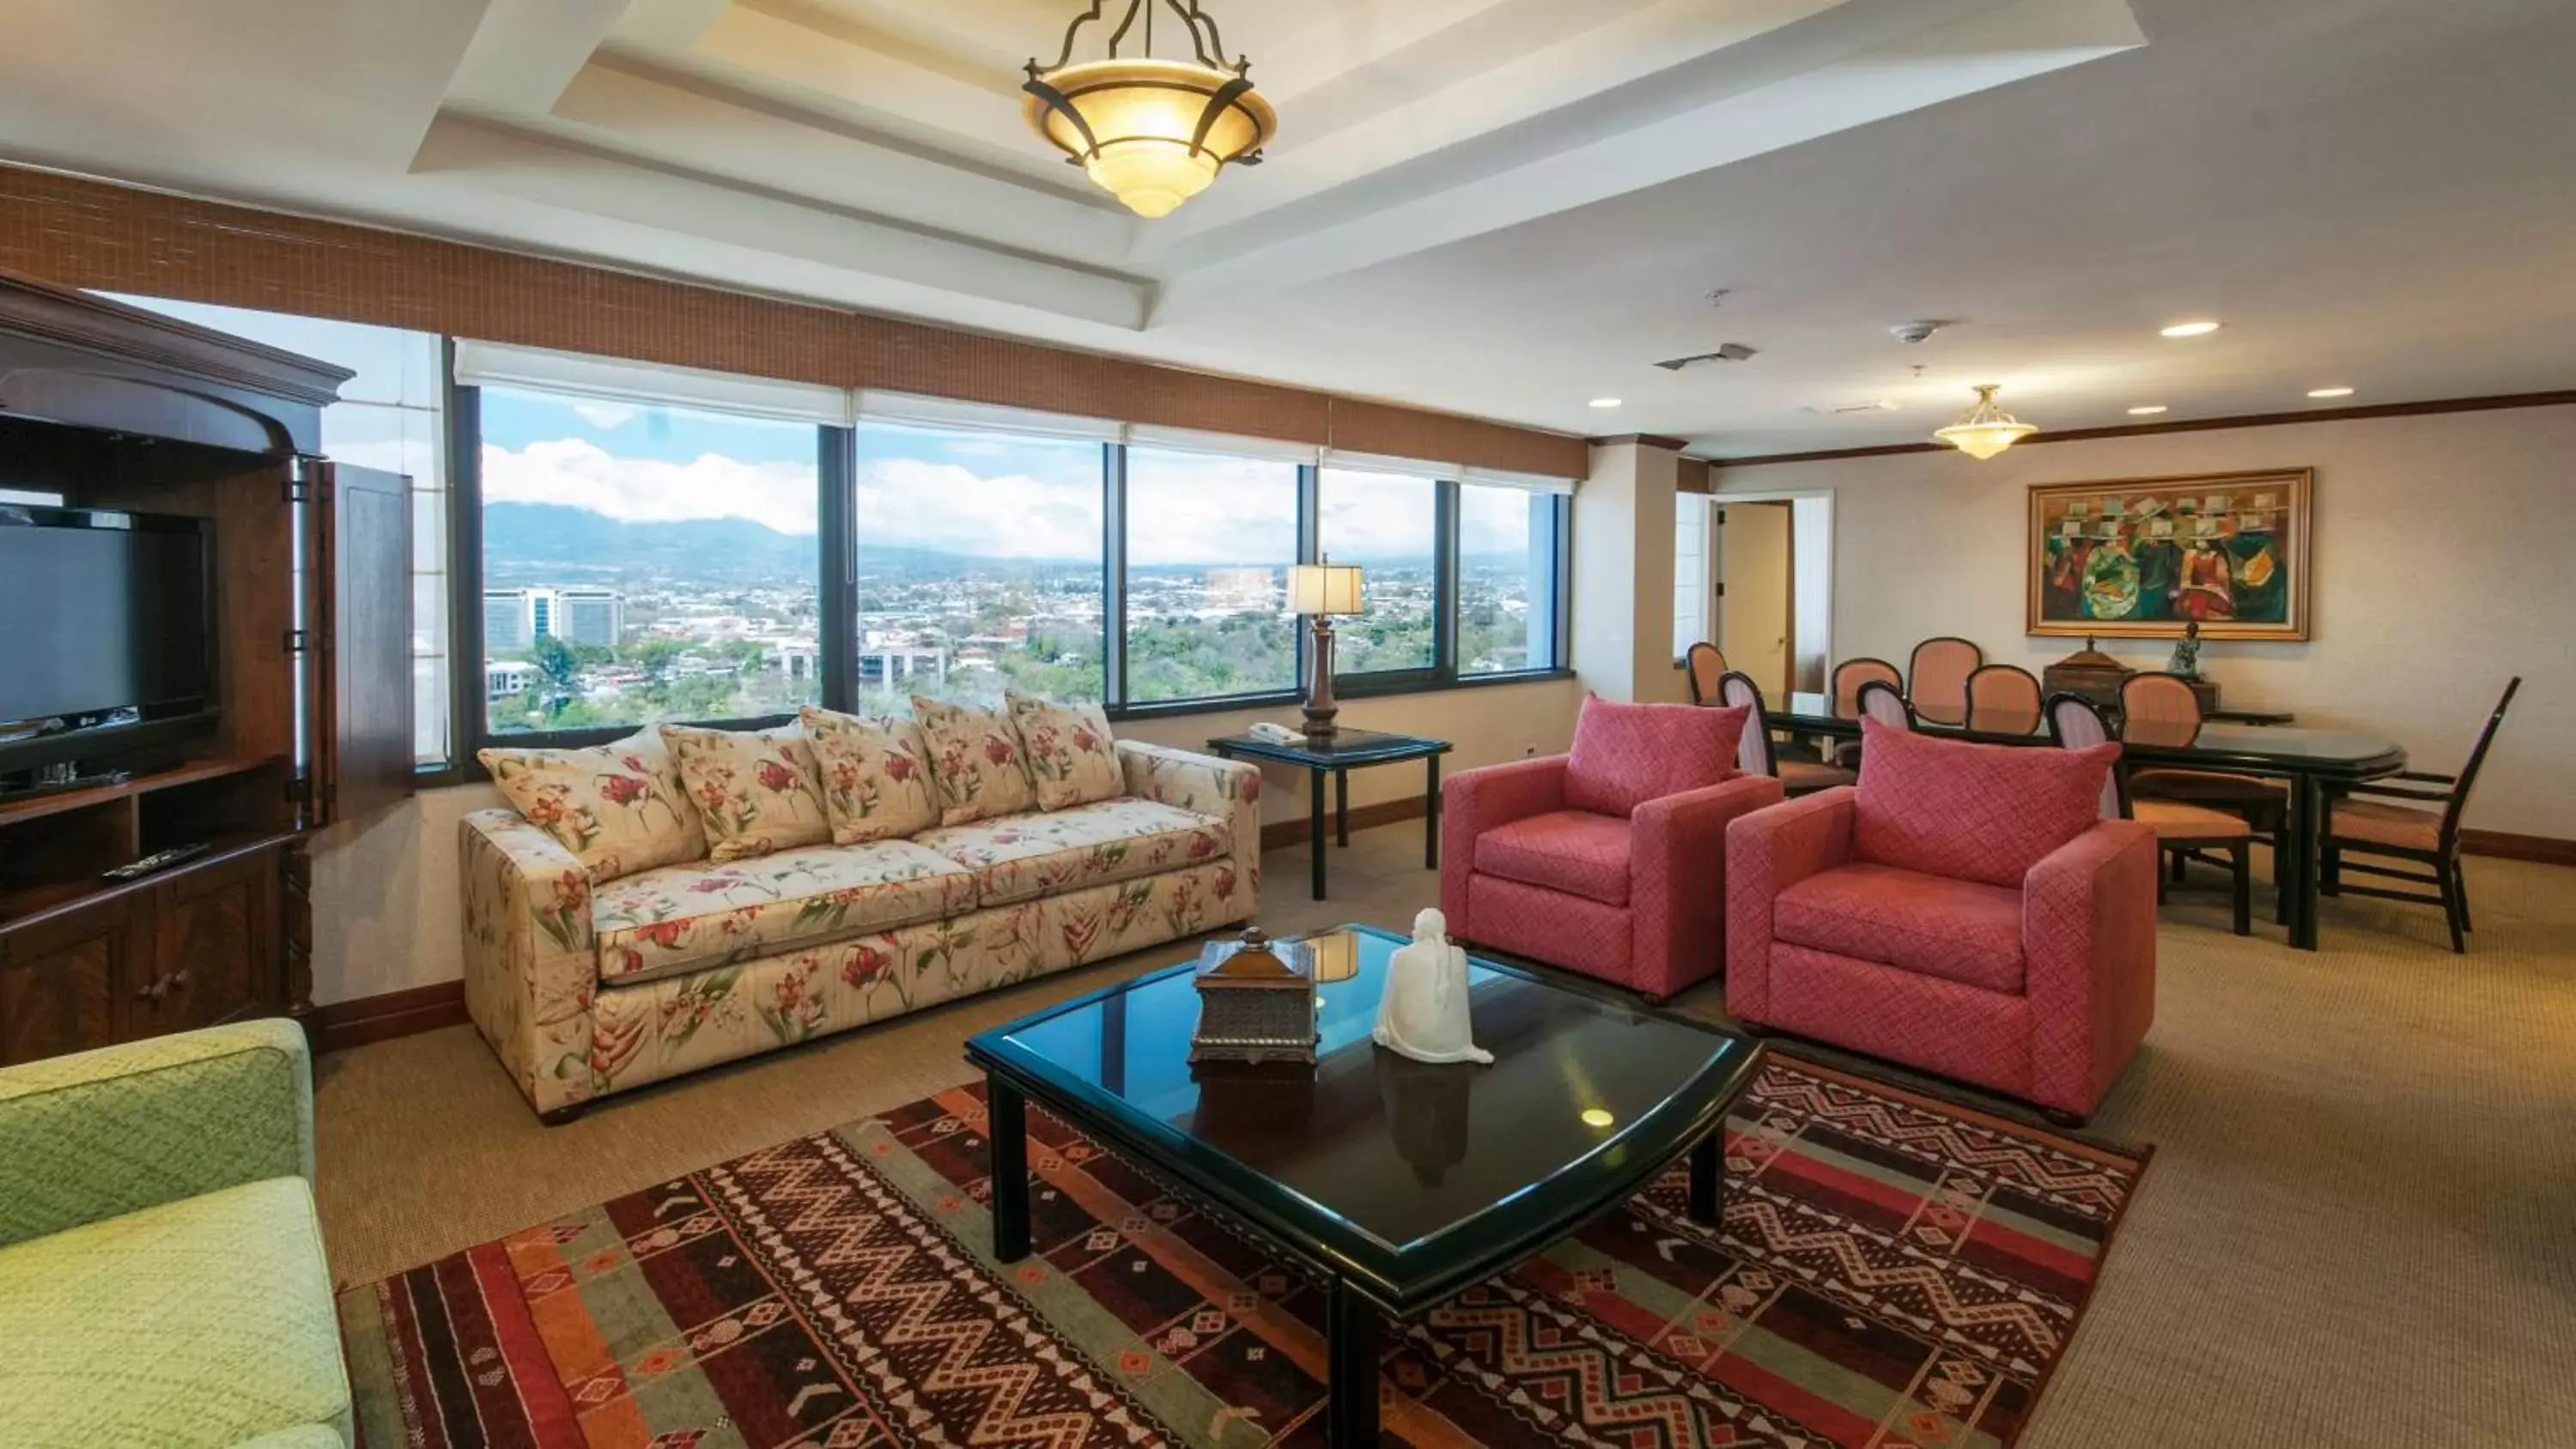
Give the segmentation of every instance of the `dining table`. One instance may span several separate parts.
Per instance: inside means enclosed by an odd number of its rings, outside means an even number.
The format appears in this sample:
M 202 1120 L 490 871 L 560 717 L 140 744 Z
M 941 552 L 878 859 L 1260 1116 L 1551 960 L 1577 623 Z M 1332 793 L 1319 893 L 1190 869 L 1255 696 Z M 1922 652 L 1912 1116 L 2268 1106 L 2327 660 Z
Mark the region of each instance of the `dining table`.
M 2397 774 L 2409 766 L 2405 749 L 2383 736 L 2360 731 L 2281 725 L 2208 721 L 2188 745 L 2124 744 L 2123 760 L 2129 765 L 2224 772 L 2282 780 L 2288 796 L 2288 813 L 2275 874 L 2290 945 L 2303 951 L 2318 949 L 2319 867 L 2331 796 L 2337 789 Z M 1773 728 L 1793 735 L 1848 740 L 1860 737 L 1859 720 L 1835 715 L 1828 695 L 1795 691 L 1767 719 Z M 1975 727 L 1917 711 L 1916 727 L 1925 733 L 2001 745 L 2054 747 L 2055 742 L 2037 720 L 2027 730 Z

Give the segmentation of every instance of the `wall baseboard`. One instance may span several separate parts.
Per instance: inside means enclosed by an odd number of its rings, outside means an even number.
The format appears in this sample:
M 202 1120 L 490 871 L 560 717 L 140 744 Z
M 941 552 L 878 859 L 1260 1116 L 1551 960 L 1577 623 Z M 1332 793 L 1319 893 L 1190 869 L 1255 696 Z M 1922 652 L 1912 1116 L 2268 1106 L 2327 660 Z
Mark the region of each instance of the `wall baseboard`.
M 462 979 L 317 1007 L 305 1023 L 317 1055 L 468 1022 Z
M 1418 795 L 1400 799 L 1356 806 L 1350 812 L 1351 830 L 1357 831 L 1422 817 L 1426 812 L 1426 797 Z M 1309 837 L 1309 820 L 1301 819 L 1267 823 L 1262 828 L 1261 847 L 1265 852 L 1305 843 Z M 1328 808 L 1325 820 L 1328 829 L 1332 817 Z
M 2576 840 L 2473 829 L 2462 829 L 2459 834 L 2462 853 L 2480 856 L 2576 866 Z

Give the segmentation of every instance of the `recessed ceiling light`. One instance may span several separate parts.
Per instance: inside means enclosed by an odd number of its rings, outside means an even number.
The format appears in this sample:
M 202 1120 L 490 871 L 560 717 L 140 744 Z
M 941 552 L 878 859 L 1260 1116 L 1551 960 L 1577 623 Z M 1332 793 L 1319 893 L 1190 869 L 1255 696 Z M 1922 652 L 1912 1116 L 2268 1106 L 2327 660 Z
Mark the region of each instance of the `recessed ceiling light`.
M 2139 416 L 2162 414 L 2169 410 L 2168 405 L 2145 405 L 2132 407 L 2127 410 L 2130 415 Z
M 2194 320 L 2171 325 L 2162 329 L 2161 335 L 2167 338 L 2187 338 L 2207 335 L 2221 329 L 2222 324 L 2214 320 Z
M 1622 400 L 1614 397 L 1603 397 L 1590 400 L 1589 406 L 1595 409 L 1612 409 L 1622 406 Z
M 2311 390 L 2306 395 L 2312 399 L 2327 399 L 2347 397 L 2354 394 L 2355 389 L 2351 387 L 2331 387 Z

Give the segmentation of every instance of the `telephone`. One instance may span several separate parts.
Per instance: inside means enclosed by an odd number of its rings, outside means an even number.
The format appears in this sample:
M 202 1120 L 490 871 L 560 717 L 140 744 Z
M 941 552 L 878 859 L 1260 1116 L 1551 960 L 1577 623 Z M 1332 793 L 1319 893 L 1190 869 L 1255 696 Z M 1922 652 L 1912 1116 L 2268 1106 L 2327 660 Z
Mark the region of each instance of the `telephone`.
M 1250 738 L 1273 745 L 1288 745 L 1301 742 L 1304 738 L 1301 732 L 1271 721 L 1258 721 L 1249 725 L 1246 732 Z

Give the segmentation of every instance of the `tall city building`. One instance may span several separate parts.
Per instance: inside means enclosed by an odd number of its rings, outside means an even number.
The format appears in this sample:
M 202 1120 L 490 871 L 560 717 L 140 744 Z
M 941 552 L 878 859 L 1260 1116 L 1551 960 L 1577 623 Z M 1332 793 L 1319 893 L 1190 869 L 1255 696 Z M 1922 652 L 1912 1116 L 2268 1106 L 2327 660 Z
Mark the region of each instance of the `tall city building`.
M 623 635 L 623 598 L 616 591 L 595 587 L 579 586 L 554 588 L 486 589 L 483 600 L 486 651 L 527 648 L 540 638 L 555 638 L 575 647 L 613 648 Z

